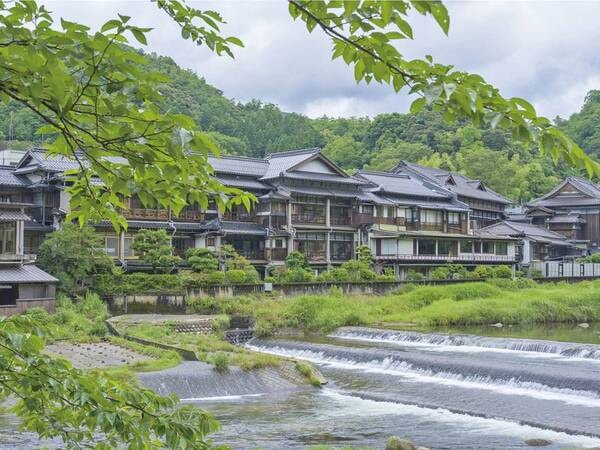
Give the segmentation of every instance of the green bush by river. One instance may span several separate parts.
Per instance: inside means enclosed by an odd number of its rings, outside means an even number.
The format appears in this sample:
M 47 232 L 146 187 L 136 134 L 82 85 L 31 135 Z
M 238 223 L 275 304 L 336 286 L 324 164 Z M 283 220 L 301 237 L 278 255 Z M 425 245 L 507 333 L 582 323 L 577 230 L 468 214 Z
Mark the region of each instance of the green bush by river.
M 307 295 L 288 298 L 238 296 L 230 299 L 216 299 L 208 298 L 190 302 L 190 312 L 207 313 L 238 313 L 253 314 L 257 321 L 257 332 L 261 335 L 268 335 L 287 328 L 293 328 L 309 332 L 329 332 L 340 326 L 367 325 L 371 326 L 410 323 L 426 326 L 451 326 L 492 324 L 498 322 L 507 324 L 545 323 L 600 321 L 600 281 L 574 283 L 555 283 L 539 284 L 527 279 L 515 280 L 498 279 L 485 282 L 467 283 L 438 286 L 420 286 L 408 285 L 398 293 L 382 296 L 348 296 L 335 289 L 328 295 Z

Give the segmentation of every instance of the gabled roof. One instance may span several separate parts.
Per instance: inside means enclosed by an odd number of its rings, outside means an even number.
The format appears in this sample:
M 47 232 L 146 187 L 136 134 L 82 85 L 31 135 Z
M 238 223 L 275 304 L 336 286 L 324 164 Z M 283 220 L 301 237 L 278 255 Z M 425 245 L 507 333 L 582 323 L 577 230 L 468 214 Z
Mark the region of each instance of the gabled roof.
M 3 166 L 5 167 L 0 167 L 0 186 L 26 186 L 30 184 L 29 180 L 25 177 L 15 174 L 15 170 L 14 167 L 9 167 Z
M 263 176 L 264 180 L 286 176 L 290 176 L 294 172 L 308 172 L 315 176 L 322 175 L 333 175 L 337 178 L 331 178 L 331 182 L 337 179 L 351 178 L 349 175 L 323 154 L 319 148 L 309 148 L 305 149 L 269 154 L 266 158 L 269 164 L 267 171 Z M 318 173 L 313 170 L 308 169 L 302 170 L 302 167 L 315 160 L 319 161 L 331 171 L 330 173 Z
M 215 157 L 217 156 L 209 156 L 208 161 L 214 169 L 216 174 L 222 173 L 240 175 L 257 177 L 261 177 L 266 173 L 269 163 L 263 159 L 251 158 L 247 157 L 229 156 Z
M 419 178 L 404 173 L 400 174 L 385 172 L 378 172 L 361 170 L 356 175 L 370 182 L 374 185 L 373 193 L 386 193 L 429 198 L 444 199 L 452 198 L 452 194 L 445 189 L 437 186 L 428 186 Z
M 80 165 L 79 162 L 74 159 L 67 158 L 67 156 L 50 154 L 46 149 L 40 148 L 35 148 L 27 151 L 16 166 L 15 171 L 16 174 L 29 173 L 39 170 L 52 173 L 60 173 L 68 170 L 79 169 Z M 88 167 L 88 163 L 82 153 L 82 163 L 84 167 Z
M 409 172 L 426 178 L 433 182 L 450 190 L 461 196 L 491 201 L 507 205 L 513 203 L 501 195 L 484 186 L 480 180 L 473 180 L 459 173 L 449 171 L 441 169 L 428 167 L 406 161 L 401 161 L 392 171 L 396 173 Z
M 596 204 L 600 203 L 600 189 L 593 183 L 588 180 L 577 177 L 571 176 L 566 178 L 557 186 L 545 195 L 531 201 L 528 205 L 533 207 L 546 206 L 570 206 L 590 204 Z M 560 192 L 567 186 L 571 187 L 577 192 L 573 195 L 560 195 Z
M 553 244 L 554 245 L 571 245 L 565 236 L 541 226 L 535 225 L 529 223 L 510 221 L 506 220 L 488 226 L 481 229 L 481 230 L 495 234 L 519 237 L 524 237 L 537 242 Z

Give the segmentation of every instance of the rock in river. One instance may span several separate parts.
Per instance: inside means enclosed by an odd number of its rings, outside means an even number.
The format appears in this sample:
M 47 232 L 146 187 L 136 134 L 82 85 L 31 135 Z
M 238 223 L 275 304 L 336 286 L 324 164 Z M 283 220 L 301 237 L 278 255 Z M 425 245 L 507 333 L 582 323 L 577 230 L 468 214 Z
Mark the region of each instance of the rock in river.
M 553 443 L 547 440 L 543 439 L 536 438 L 538 439 L 529 439 L 524 442 L 529 446 L 535 447 L 539 447 L 548 446 L 552 444 Z

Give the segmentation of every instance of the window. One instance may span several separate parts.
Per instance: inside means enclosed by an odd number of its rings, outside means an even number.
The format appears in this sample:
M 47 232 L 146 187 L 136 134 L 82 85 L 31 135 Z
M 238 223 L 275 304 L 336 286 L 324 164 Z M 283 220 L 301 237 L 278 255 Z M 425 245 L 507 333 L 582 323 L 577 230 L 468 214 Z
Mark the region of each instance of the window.
M 474 244 L 474 253 L 481 253 L 481 241 L 475 241 Z
M 461 241 L 460 245 L 461 253 L 473 253 L 473 241 Z
M 413 210 L 410 208 L 406 208 L 405 211 L 406 222 L 412 222 L 414 221 L 414 217 Z
M 124 241 L 124 257 L 126 258 L 135 256 L 132 246 L 134 240 L 134 236 L 125 236 Z
M 486 253 L 491 254 L 489 253 L 494 253 L 494 243 L 491 241 L 483 241 L 482 244 L 482 253 Z
M 499 255 L 507 255 L 508 253 L 508 246 L 506 242 L 497 242 L 495 246 L 496 254 Z
M 441 211 L 433 210 L 427 210 L 425 209 L 421 211 L 421 222 L 425 224 L 441 224 L 442 222 L 442 215 Z
M 106 236 L 105 239 L 105 250 L 108 255 L 109 256 L 114 257 L 118 257 L 118 237 L 116 236 Z
M 418 240 L 418 254 L 421 255 L 436 255 L 436 245 L 435 240 Z
M 438 243 L 438 255 L 443 255 L 456 256 L 458 252 L 458 241 L 452 240 L 439 240 Z
M 283 239 L 275 239 L 275 248 L 282 248 L 284 247 L 284 243 Z
M 373 205 L 362 205 L 362 213 L 367 214 L 373 214 Z
M 207 237 L 206 240 L 206 247 L 214 247 L 215 245 L 215 237 Z
M 458 225 L 460 222 L 460 213 L 456 212 L 449 212 L 448 215 L 448 224 L 453 225 Z

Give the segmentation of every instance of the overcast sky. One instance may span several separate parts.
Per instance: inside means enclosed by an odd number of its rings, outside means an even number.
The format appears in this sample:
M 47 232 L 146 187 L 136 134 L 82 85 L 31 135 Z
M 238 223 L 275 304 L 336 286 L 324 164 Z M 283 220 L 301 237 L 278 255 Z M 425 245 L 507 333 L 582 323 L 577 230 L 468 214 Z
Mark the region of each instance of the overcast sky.
M 131 15 L 136 25 L 154 27 L 149 36 L 149 50 L 172 57 L 180 66 L 193 70 L 229 97 L 243 102 L 255 98 L 276 104 L 286 111 L 293 111 L 312 116 L 362 116 L 394 111 L 405 112 L 409 103 L 405 93 L 395 94 L 390 87 L 356 85 L 351 70 L 340 61 L 331 61 L 330 53 L 331 43 L 317 29 L 310 36 L 301 22 L 292 22 L 284 0 L 246 0 L 190 1 L 195 7 L 217 9 L 226 19 L 225 33 L 241 37 L 246 48 L 236 50 L 236 60 L 216 56 L 206 49 L 182 40 L 176 26 L 148 0 L 39 0 L 58 16 L 96 27 L 119 13 Z M 588 90 L 600 88 L 600 1 L 455 1 L 447 3 L 451 17 L 450 37 L 446 37 L 431 19 L 414 17 L 415 41 L 400 43 L 401 51 L 410 58 L 430 54 L 440 62 L 453 64 L 458 68 L 479 73 L 500 88 L 504 96 L 521 96 L 533 102 L 541 113 L 551 118 L 557 115 L 566 117 L 579 109 Z

